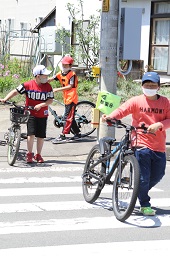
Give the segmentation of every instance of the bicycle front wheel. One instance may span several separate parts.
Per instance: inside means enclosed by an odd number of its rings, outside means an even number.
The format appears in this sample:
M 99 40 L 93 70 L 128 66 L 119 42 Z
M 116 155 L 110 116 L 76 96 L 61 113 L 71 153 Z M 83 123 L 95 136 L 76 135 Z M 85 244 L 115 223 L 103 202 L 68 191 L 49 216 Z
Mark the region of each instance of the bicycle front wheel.
M 82 177 L 82 184 L 83 194 L 85 201 L 89 203 L 93 203 L 98 198 L 105 183 L 105 176 L 106 168 L 104 163 L 100 163 L 94 167 L 92 168 L 90 168 L 91 166 L 97 162 L 100 158 L 101 157 L 99 145 L 95 145 L 91 150 L 88 155 L 85 165 L 84 170 Z
M 20 146 L 21 136 L 21 132 L 20 128 L 16 128 L 14 127 L 10 129 L 9 130 L 8 137 L 8 141 L 7 158 L 8 164 L 12 166 L 15 162 L 17 158 Z
M 78 101 L 76 108 L 75 119 L 80 130 L 82 138 L 83 137 L 87 136 L 91 134 L 96 130 L 91 125 L 92 109 L 95 108 L 95 104 L 89 101 L 80 101 L 79 103 Z M 75 133 L 72 130 L 70 131 L 73 133 Z
M 117 219 L 121 221 L 124 221 L 130 216 L 134 209 L 138 194 L 140 178 L 140 174 L 138 162 L 134 155 L 127 155 L 129 156 L 125 156 L 123 160 L 122 165 L 121 178 L 118 168 L 116 173 L 114 182 L 113 187 L 112 201 L 113 205 L 113 211 Z

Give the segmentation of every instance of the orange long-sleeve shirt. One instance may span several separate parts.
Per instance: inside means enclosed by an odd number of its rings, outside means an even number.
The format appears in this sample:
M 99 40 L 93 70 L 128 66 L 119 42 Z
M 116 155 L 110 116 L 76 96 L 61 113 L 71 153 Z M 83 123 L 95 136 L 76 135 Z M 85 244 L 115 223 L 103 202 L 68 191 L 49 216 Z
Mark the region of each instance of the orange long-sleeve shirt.
M 143 147 L 147 147 L 154 151 L 165 152 L 166 138 L 166 134 L 165 130 L 169 128 L 170 128 L 170 105 L 169 101 L 166 97 L 162 96 L 158 97 L 160 98 L 156 100 L 150 100 L 144 95 L 139 95 L 141 96 L 136 96 L 128 100 L 124 103 L 117 109 L 110 114 L 109 116 L 112 118 L 121 119 L 126 116 L 130 114 L 132 114 L 132 126 L 137 127 L 141 126 L 144 122 L 146 127 L 154 123 L 160 122 L 162 124 L 162 128 L 160 129 L 156 132 L 156 136 L 151 134 L 145 134 L 141 132 L 137 135 L 137 146 Z

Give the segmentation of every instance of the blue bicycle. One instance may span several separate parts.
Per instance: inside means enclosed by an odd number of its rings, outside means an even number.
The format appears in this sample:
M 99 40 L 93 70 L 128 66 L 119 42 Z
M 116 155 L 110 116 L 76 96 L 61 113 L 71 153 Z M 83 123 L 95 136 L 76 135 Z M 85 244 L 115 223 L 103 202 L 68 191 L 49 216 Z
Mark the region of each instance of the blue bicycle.
M 135 149 L 131 142 L 131 133 L 135 133 L 136 137 L 139 132 L 148 133 L 146 128 L 144 124 L 140 127 L 136 128 L 130 125 L 124 123 L 119 120 L 111 120 L 113 121 L 108 121 L 108 125 L 114 126 L 118 128 L 125 128 L 125 134 L 122 139 L 119 143 L 115 143 L 116 139 L 108 137 L 100 139 L 99 143 L 92 148 L 87 157 L 82 177 L 82 185 L 84 198 L 88 203 L 92 203 L 96 201 L 105 185 L 106 184 L 113 184 L 112 202 L 114 214 L 119 221 L 124 221 L 130 216 L 134 209 L 138 194 L 140 176 L 139 165 L 137 160 L 134 155 Z M 111 181 L 112 176 L 114 181 Z

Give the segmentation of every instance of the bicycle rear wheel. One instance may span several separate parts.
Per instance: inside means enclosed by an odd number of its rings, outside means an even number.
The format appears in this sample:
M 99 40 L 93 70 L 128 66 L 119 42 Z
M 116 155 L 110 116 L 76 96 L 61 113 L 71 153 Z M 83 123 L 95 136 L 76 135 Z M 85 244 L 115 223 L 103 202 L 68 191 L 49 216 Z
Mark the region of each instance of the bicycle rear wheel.
M 79 103 L 78 101 L 76 108 L 75 119 L 80 130 L 82 138 L 83 137 L 87 136 L 91 134 L 95 131 L 95 128 L 92 128 L 91 123 L 92 109 L 95 108 L 95 104 L 89 101 L 80 101 Z M 75 133 L 72 130 L 70 131 L 73 133 Z
M 83 194 L 85 201 L 89 203 L 93 203 L 98 198 L 105 183 L 105 174 L 106 168 L 104 163 L 100 163 L 90 170 L 90 167 L 98 161 L 101 156 L 100 151 L 99 145 L 98 144 L 94 146 L 89 153 L 85 164 L 84 171 L 82 177 L 82 184 Z
M 140 177 L 139 167 L 137 159 L 133 155 L 129 155 L 124 157 L 122 165 L 122 170 L 121 177 L 120 177 L 118 168 L 115 177 L 113 188 L 112 200 L 113 206 L 113 211 L 117 219 L 121 221 L 124 221 L 130 216 L 134 209 L 138 194 L 139 187 Z
M 20 128 L 17 128 L 13 127 L 9 129 L 8 137 L 8 141 L 7 158 L 8 164 L 12 166 L 15 162 L 17 158 L 20 146 L 21 136 L 21 132 Z

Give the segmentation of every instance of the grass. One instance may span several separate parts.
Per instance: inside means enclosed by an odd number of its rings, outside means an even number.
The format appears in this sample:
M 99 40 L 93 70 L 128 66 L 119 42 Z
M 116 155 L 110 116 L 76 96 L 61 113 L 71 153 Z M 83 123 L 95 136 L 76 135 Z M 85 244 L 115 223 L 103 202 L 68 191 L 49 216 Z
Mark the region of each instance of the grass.
M 88 81 L 81 77 L 79 77 L 79 84 L 78 89 L 79 101 L 82 100 L 88 100 L 94 102 L 92 103 L 96 103 L 98 93 L 100 89 L 99 84 L 96 79 L 92 80 L 93 81 Z M 117 84 L 117 93 L 121 98 L 121 103 L 134 96 L 142 94 L 141 83 L 138 83 L 131 80 L 124 80 L 120 78 L 119 77 Z M 12 84 L 10 79 L 10 89 L 8 86 L 4 86 L 5 82 L 4 80 L 2 83 L 2 79 L 1 77 L 0 84 L 0 98 L 4 98 L 7 94 L 8 92 L 12 90 L 18 86 L 20 81 L 15 79 L 14 78 Z M 170 90 L 169 86 L 164 86 L 162 85 L 159 91 L 159 94 L 165 96 L 170 99 Z M 24 98 L 21 94 L 12 99 L 16 102 L 24 103 Z M 60 93 L 55 93 L 55 98 L 59 100 L 59 101 L 63 101 L 63 96 L 62 92 L 58 92 Z M 54 89 L 54 87 L 58 87 L 60 86 L 59 82 L 53 81 L 51 84 Z M 27 81 L 33 78 L 26 79 L 25 77 L 25 81 Z M 21 81 L 24 82 L 22 79 Z

